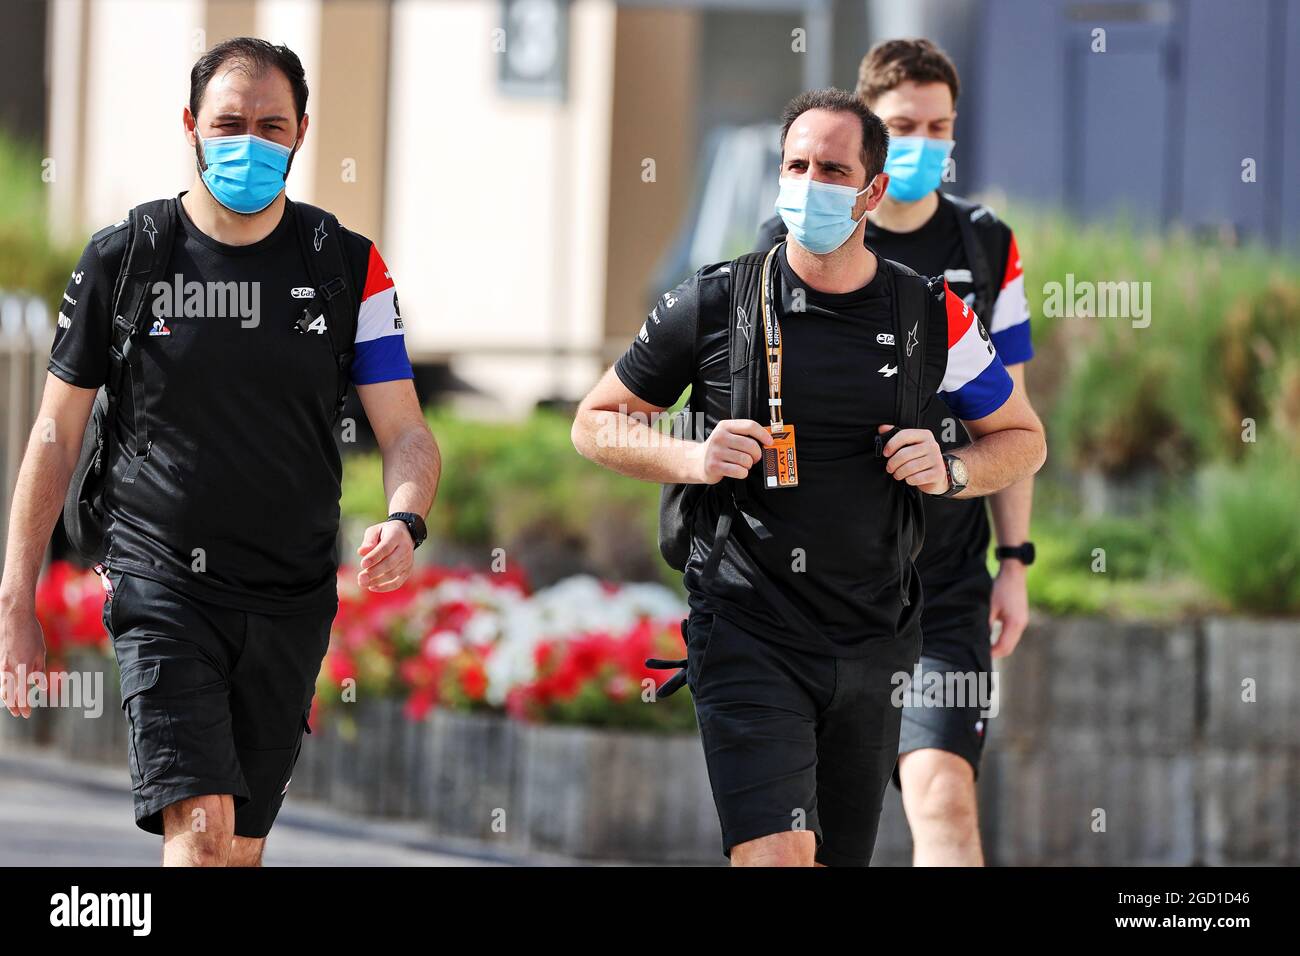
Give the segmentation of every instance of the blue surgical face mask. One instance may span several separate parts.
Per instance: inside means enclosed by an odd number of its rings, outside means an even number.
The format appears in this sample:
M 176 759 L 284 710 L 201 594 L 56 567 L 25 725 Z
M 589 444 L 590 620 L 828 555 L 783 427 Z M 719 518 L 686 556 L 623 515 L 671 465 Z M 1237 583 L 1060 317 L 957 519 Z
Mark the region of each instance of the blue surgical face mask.
M 199 139 L 204 163 L 202 179 L 213 196 L 219 203 L 237 213 L 250 214 L 261 211 L 271 204 L 283 189 L 292 152 L 290 148 L 250 134 Z
M 915 202 L 937 189 L 941 182 L 945 164 L 953 149 L 956 141 L 934 139 L 916 136 L 891 137 L 884 171 L 891 176 L 887 190 L 888 196 L 900 202 Z
M 852 187 L 820 182 L 809 178 L 797 179 L 781 178 L 775 208 L 785 224 L 789 234 L 798 244 L 814 254 L 824 255 L 838 249 L 856 229 L 861 219 L 853 219 L 852 212 L 857 199 L 869 186 L 856 192 Z

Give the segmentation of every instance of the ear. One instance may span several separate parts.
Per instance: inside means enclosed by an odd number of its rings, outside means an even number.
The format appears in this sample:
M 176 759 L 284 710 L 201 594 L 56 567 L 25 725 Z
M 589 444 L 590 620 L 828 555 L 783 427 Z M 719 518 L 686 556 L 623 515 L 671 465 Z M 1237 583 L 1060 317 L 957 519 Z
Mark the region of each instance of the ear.
M 307 132 L 310 118 L 309 114 L 305 112 L 299 125 L 298 135 L 294 147 L 295 151 L 301 148 L 305 139 Z
M 183 127 L 185 131 L 186 139 L 191 148 L 197 148 L 196 119 L 191 112 L 188 106 L 184 106 L 182 115 Z
M 861 197 L 865 202 L 865 212 L 871 212 L 877 208 L 885 196 L 890 178 L 889 174 L 882 172 L 877 175 L 869 186 L 868 191 Z

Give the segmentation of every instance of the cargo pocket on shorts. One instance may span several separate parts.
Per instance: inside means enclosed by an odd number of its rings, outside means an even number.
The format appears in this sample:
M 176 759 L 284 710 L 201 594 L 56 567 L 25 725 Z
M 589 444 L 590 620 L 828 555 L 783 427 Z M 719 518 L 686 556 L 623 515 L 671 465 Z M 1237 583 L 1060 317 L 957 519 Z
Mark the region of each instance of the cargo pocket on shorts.
M 147 693 L 157 685 L 160 674 L 161 661 L 154 660 L 133 663 L 123 670 L 121 677 L 122 705 L 129 724 L 129 762 L 134 784 L 137 789 L 147 785 L 174 765 L 176 758 L 174 733 L 169 715 L 163 701 L 152 697 Z

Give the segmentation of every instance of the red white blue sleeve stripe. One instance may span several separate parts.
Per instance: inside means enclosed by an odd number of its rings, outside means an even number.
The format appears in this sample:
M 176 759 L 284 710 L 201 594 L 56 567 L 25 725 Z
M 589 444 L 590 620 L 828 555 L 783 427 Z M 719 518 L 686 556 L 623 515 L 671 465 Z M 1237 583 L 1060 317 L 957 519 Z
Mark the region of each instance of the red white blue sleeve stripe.
M 961 419 L 967 421 L 977 420 L 995 412 L 1005 403 L 1012 391 L 1013 383 L 982 325 L 969 306 L 950 290 L 945 281 L 945 296 L 947 316 L 947 366 L 939 391 L 948 407 Z
M 1012 233 L 1009 247 L 1006 267 L 1001 287 L 992 309 L 992 314 L 989 328 L 994 346 L 1004 366 L 1019 364 L 1030 360 L 1034 355 L 1030 330 L 1030 315 L 1025 290 L 1023 271 L 1016 241 Z
M 413 378 L 413 372 L 405 349 L 403 323 L 399 313 L 394 284 L 387 268 L 374 244 L 370 248 L 367 275 L 358 317 L 351 377 L 354 384 L 361 385 Z

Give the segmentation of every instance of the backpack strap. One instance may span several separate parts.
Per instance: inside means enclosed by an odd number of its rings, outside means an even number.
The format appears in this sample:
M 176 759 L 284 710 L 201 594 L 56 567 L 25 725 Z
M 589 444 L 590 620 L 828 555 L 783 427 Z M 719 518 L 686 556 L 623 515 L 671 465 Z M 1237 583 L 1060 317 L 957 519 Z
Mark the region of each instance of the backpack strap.
M 979 317 L 991 316 L 991 311 L 999 288 L 990 267 L 990 253 L 981 237 L 988 230 L 976 226 L 977 222 L 992 225 L 997 221 L 987 206 L 959 197 L 940 193 L 940 201 L 950 203 L 954 208 L 965 255 L 970 266 L 975 293 L 974 312 Z
M 895 399 L 895 430 L 877 437 L 877 454 L 883 454 L 883 447 L 897 430 L 920 428 L 925 400 L 925 359 L 932 308 L 935 302 L 931 284 L 938 282 L 940 306 L 942 302 L 943 279 L 926 280 L 908 268 L 890 260 L 878 259 L 879 265 L 893 272 L 892 318 L 897 369 Z M 913 563 L 920 552 L 924 537 L 924 516 L 922 492 L 914 486 L 903 484 L 903 498 L 897 510 L 896 539 L 896 555 L 902 604 L 910 606 L 910 583 L 914 570 Z
M 359 308 L 354 279 L 344 250 L 339 222 L 335 216 L 314 206 L 296 201 L 292 203 L 301 250 L 315 293 L 297 324 L 299 331 L 306 332 L 317 320 L 324 319 L 336 361 L 338 375 L 335 420 L 340 417 L 346 400 L 355 345 Z
M 730 384 L 730 416 L 734 419 L 752 419 L 757 385 L 758 356 L 762 339 L 761 296 L 765 266 L 770 267 L 774 250 L 743 255 L 730 263 L 730 293 L 727 319 Z M 718 568 L 736 513 L 743 514 L 751 528 L 763 539 L 771 536 L 767 528 L 746 512 L 747 486 L 743 480 L 725 479 L 720 484 L 724 489 L 714 540 L 702 572 L 702 580 L 708 581 Z
M 138 337 L 145 321 L 145 311 L 150 289 L 161 279 L 169 261 L 175 226 L 175 199 L 153 201 L 134 207 L 129 214 L 129 229 L 126 249 L 114 288 L 107 388 L 110 411 L 115 411 L 129 386 L 134 419 L 134 444 L 123 481 L 133 484 L 151 449 L 147 426 L 146 399 L 138 342 Z

